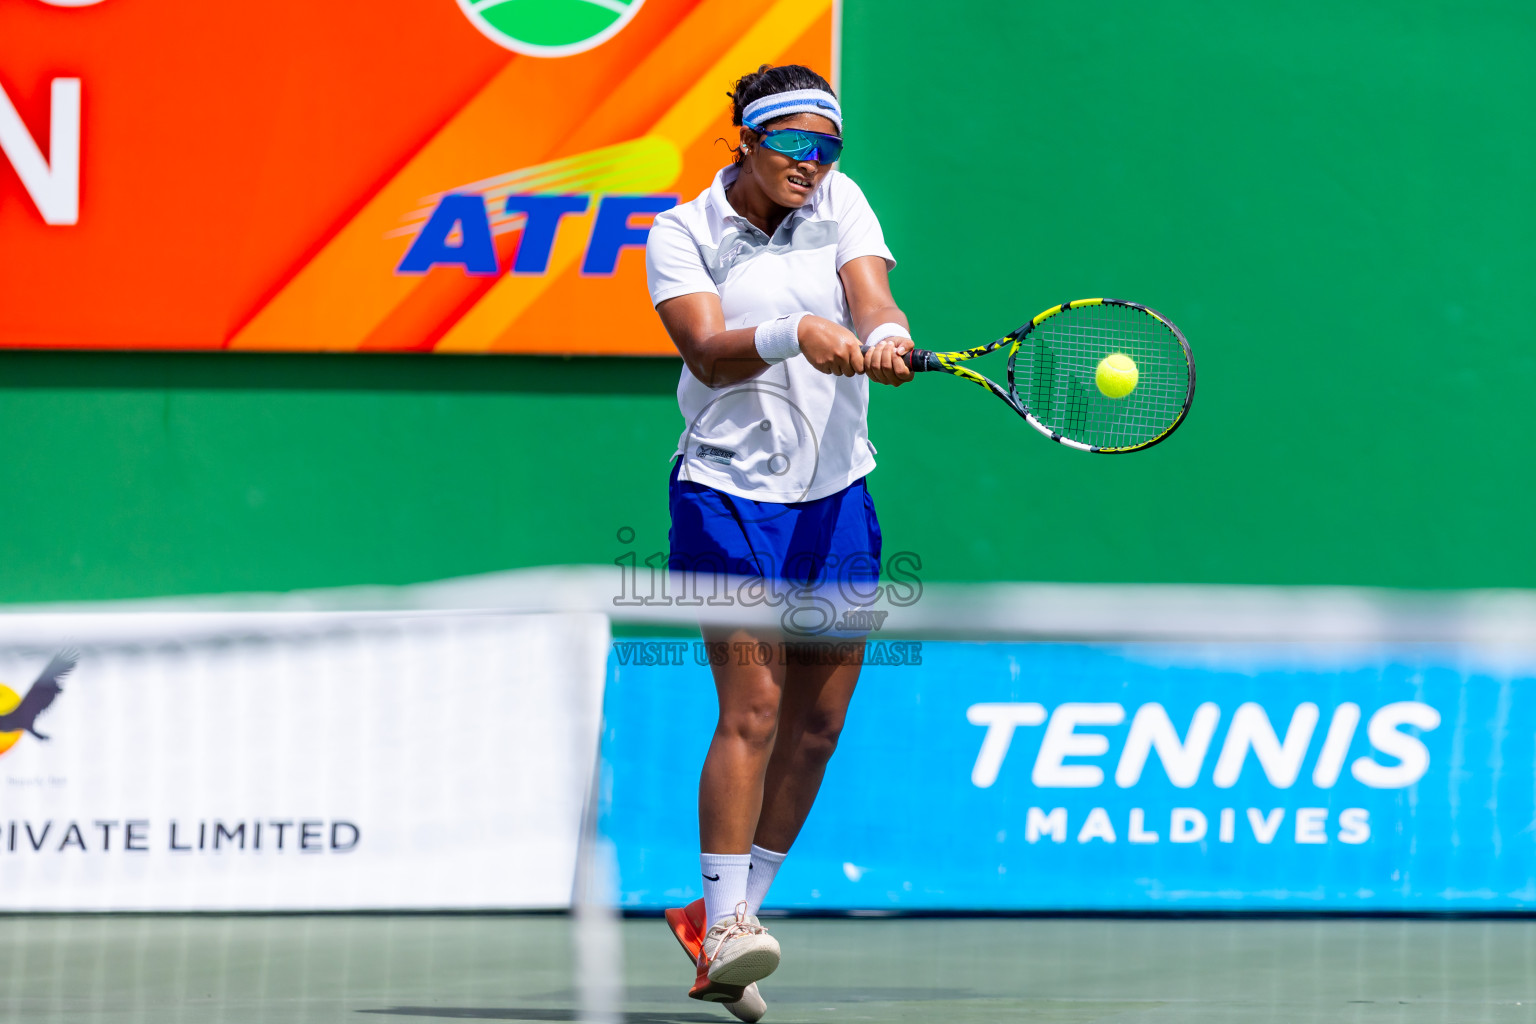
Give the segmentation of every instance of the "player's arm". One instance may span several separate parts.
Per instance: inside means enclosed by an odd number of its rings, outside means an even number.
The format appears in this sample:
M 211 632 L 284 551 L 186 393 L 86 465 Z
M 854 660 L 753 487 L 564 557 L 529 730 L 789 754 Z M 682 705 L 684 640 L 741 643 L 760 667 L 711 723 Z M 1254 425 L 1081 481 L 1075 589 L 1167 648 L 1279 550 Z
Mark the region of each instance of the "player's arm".
M 886 260 L 878 254 L 854 258 L 845 263 L 840 272 L 856 332 L 861 340 L 882 324 L 893 323 L 909 329 L 908 319 L 896 304 L 890 288 Z M 865 353 L 865 373 L 876 382 L 896 387 L 912 378 L 912 373 L 902 357 L 914 346 L 910 339 L 890 338 L 881 341 Z
M 692 374 L 710 388 L 719 388 L 751 379 L 762 373 L 768 365 L 757 352 L 755 327 L 727 330 L 719 297 L 715 293 L 695 292 L 664 300 L 656 308 L 667 331 Z M 841 326 L 818 316 L 806 316 L 799 322 L 798 335 L 801 352 L 814 367 L 824 373 L 852 377 L 864 372 L 865 366 L 858 339 Z

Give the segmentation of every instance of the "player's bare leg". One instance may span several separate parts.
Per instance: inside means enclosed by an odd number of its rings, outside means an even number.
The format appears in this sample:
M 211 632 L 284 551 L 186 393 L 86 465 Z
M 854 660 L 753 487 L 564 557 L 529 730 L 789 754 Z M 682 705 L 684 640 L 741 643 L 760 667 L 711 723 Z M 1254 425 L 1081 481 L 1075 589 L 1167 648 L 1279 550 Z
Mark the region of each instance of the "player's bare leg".
M 816 798 L 829 760 L 834 752 L 861 669 L 864 644 L 861 640 L 789 646 L 777 734 L 765 777 L 761 807 L 753 842 L 762 849 L 786 853 L 797 837 Z
M 786 668 L 778 635 L 756 635 L 743 629 L 704 630 L 704 640 L 714 650 L 725 649 L 724 663 L 712 665 L 719 703 L 719 717 L 701 775 L 699 796 L 700 838 L 704 851 L 726 854 L 749 854 L 764 796 L 764 780 L 775 745 Z M 766 644 L 772 656 L 758 659 L 743 653 L 757 650 L 759 644 Z

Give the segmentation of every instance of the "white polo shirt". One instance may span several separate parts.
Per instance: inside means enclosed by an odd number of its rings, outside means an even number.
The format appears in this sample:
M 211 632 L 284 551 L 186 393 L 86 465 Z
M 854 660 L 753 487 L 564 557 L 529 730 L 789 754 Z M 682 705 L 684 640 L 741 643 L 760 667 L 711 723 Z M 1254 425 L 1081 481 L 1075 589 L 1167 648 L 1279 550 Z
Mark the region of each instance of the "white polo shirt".
M 848 260 L 876 254 L 895 266 L 875 215 L 857 184 L 837 170 L 830 171 L 805 205 L 787 216 L 771 239 L 732 208 L 724 190 L 736 179 L 738 168 L 729 165 L 698 198 L 656 216 L 646 248 L 649 290 L 654 305 L 683 294 L 710 292 L 720 297 L 727 330 L 750 327 L 801 309 L 854 329 L 839 271 Z M 679 476 L 744 498 L 781 503 L 813 500 L 836 493 L 870 472 L 876 466 L 867 430 L 868 378 L 824 375 L 798 355 L 747 381 L 712 390 L 683 367 L 677 394 L 685 425 L 675 454 L 684 457 Z

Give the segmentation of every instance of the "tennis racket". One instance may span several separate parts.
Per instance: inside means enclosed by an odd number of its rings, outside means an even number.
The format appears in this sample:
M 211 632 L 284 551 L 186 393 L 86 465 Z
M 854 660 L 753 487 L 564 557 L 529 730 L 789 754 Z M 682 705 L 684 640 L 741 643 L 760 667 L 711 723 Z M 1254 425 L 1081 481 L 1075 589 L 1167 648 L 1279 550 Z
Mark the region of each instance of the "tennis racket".
M 1049 439 L 1086 452 L 1114 454 L 1145 450 L 1169 436 L 1186 418 L 1195 392 L 1196 370 L 1188 343 L 1177 327 L 1156 311 L 1132 301 L 1090 297 L 1050 307 L 1014 331 L 987 345 L 962 351 L 941 352 L 913 349 L 905 358 L 913 372 L 947 372 L 985 387 Z M 1006 389 L 963 363 L 1009 345 Z

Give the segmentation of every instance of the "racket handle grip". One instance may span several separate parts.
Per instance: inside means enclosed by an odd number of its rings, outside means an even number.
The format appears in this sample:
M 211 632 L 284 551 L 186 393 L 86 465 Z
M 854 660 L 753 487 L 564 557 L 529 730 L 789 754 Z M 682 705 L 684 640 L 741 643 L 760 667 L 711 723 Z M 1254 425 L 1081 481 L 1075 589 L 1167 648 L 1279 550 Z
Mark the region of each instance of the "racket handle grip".
M 913 373 L 935 371 L 939 371 L 941 367 L 932 351 L 913 348 L 904 357 L 908 367 Z

